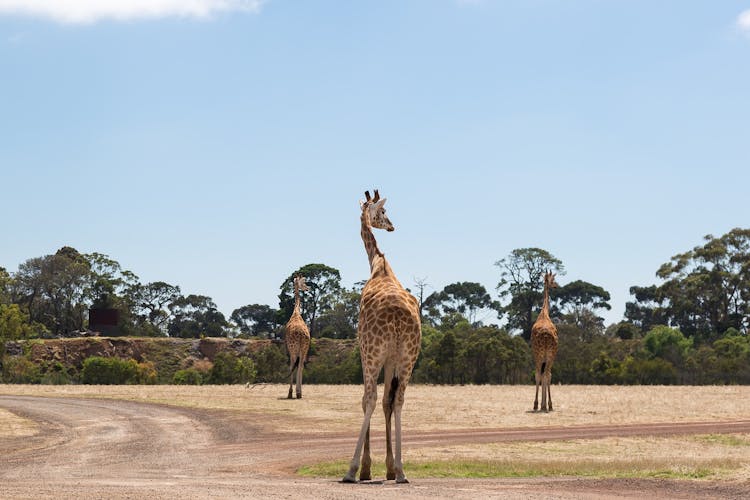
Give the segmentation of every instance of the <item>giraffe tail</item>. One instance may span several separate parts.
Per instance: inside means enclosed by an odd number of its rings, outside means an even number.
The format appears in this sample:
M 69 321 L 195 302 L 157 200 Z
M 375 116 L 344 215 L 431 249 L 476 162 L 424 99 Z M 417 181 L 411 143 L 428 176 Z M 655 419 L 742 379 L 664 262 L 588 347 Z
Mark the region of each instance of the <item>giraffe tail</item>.
M 547 363 L 546 361 L 543 361 L 541 367 L 541 372 L 540 370 L 541 375 L 544 375 L 545 371 L 545 370 Z
M 287 377 L 291 377 L 291 376 L 298 367 L 299 366 L 300 356 L 297 356 L 295 360 L 294 364 L 289 373 L 287 376 Z
M 391 408 L 393 408 L 393 404 L 396 396 L 397 390 L 399 386 L 399 378 L 394 376 L 391 381 L 391 384 L 389 392 L 389 403 Z

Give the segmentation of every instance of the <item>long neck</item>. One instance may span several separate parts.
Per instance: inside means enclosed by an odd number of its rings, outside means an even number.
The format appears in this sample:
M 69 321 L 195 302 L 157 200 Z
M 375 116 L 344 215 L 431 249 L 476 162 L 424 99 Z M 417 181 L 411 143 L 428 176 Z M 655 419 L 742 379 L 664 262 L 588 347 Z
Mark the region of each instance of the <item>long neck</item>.
M 294 290 L 295 300 L 294 313 L 298 314 L 302 314 L 300 312 L 300 295 L 298 286 L 297 286 L 295 282 Z
M 361 235 L 367 254 L 371 270 L 372 271 L 375 257 L 379 256 L 383 256 L 383 254 L 378 247 L 367 215 L 367 211 L 366 209 L 362 211 L 361 220 Z
M 549 317 L 549 290 L 548 285 L 545 280 L 544 289 L 544 298 L 541 313 L 540 311 L 540 316 L 544 316 Z

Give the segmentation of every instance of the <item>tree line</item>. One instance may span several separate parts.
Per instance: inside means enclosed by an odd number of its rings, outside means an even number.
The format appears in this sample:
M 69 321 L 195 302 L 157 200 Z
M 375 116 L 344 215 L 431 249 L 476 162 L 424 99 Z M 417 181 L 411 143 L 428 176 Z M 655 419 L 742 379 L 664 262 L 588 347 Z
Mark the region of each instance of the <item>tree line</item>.
M 623 321 L 606 327 L 600 312 L 610 309 L 610 293 L 600 286 L 580 279 L 551 291 L 551 316 L 559 328 L 560 350 L 554 372 L 555 381 L 574 383 L 749 383 L 750 347 L 747 334 L 750 323 L 750 229 L 736 228 L 719 237 L 706 236 L 702 244 L 673 257 L 655 271 L 660 285 L 631 286 L 632 300 L 627 303 Z M 117 309 L 119 334 L 133 336 L 279 338 L 294 306 L 292 276 L 303 273 L 311 291 L 302 295 L 302 313 L 314 338 L 356 339 L 360 291 L 365 282 L 344 288 L 338 269 L 314 262 L 293 271 L 280 285 L 278 308 L 263 304 L 249 304 L 234 310 L 227 319 L 209 296 L 182 293 L 180 286 L 163 282 L 141 283 L 138 277 L 105 254 L 84 254 L 65 246 L 52 255 L 27 259 L 13 274 L 0 267 L 0 339 L 60 337 L 77 335 L 86 331 L 89 308 Z M 414 375 L 417 381 L 445 383 L 518 383 L 528 381 L 531 365 L 528 338 L 541 305 L 543 272 L 550 270 L 564 276 L 565 264 L 545 249 L 520 247 L 496 262 L 498 283 L 493 295 L 477 282 L 455 282 L 429 294 L 426 278 L 415 280 L 410 291 L 418 297 L 423 321 L 423 351 Z

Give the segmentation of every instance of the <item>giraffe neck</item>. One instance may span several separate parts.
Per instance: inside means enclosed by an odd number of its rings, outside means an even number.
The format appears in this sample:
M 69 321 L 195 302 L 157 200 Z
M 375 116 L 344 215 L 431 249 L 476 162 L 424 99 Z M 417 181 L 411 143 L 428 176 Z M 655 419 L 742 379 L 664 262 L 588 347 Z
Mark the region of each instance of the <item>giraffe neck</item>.
M 549 291 L 547 283 L 545 281 L 544 290 L 544 297 L 542 309 L 540 313 L 540 316 L 545 316 L 543 317 L 549 318 Z
M 378 248 L 367 214 L 367 209 L 363 209 L 361 217 L 361 235 L 369 261 L 371 271 L 373 270 L 374 260 L 377 256 L 383 256 L 383 254 Z
M 294 291 L 295 299 L 294 314 L 301 314 L 300 309 L 300 295 L 298 286 L 297 286 L 295 282 Z

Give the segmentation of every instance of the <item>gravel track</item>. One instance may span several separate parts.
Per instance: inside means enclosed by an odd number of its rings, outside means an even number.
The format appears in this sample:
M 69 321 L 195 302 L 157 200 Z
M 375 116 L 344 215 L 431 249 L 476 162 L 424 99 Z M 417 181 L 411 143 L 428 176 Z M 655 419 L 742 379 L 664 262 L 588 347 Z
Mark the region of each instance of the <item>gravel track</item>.
M 350 456 L 357 433 L 326 433 L 319 430 L 278 434 L 263 426 L 256 413 L 190 409 L 117 400 L 7 396 L 0 396 L 0 407 L 37 423 L 40 432 L 30 437 L 0 438 L 0 498 L 397 498 L 435 498 L 472 499 L 488 497 L 519 498 L 642 498 L 646 496 L 665 498 L 749 498 L 749 483 L 626 479 L 495 479 L 489 480 L 419 479 L 408 485 L 396 485 L 391 481 L 346 485 L 330 480 L 299 478 L 292 473 L 301 464 Z M 586 439 L 619 436 L 658 436 L 717 433 L 750 433 L 750 419 L 730 422 L 702 422 L 667 424 L 609 425 L 504 429 L 454 430 L 443 432 L 411 432 L 404 436 L 404 447 L 521 441 Z M 373 450 L 375 459 L 383 454 L 384 444 L 374 431 Z

